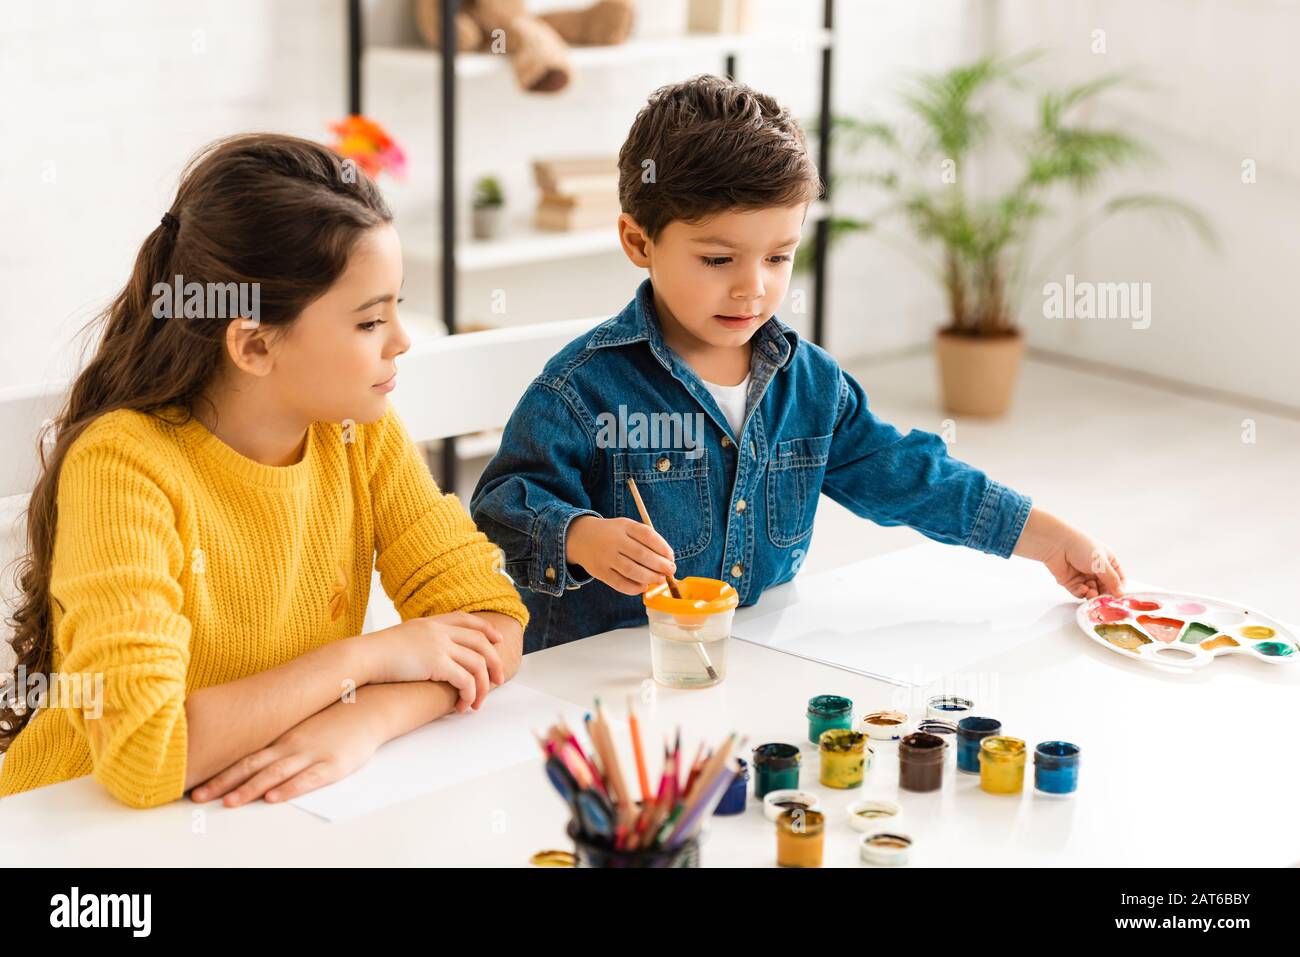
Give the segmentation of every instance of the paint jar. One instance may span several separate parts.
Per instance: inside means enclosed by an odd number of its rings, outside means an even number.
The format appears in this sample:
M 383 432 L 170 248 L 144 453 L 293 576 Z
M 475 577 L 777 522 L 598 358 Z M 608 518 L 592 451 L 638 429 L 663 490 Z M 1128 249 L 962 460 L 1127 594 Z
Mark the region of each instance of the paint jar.
M 865 799 L 851 803 L 846 811 L 851 829 L 863 833 L 873 833 L 898 829 L 902 820 L 901 807 L 895 802 L 882 799 Z
M 824 846 L 824 815 L 818 811 L 796 810 L 785 811 L 777 820 L 777 862 L 779 866 L 788 867 L 817 868 L 822 866 Z
M 917 731 L 939 736 L 947 746 L 944 750 L 944 761 L 947 766 L 954 766 L 956 762 L 957 742 L 956 731 L 957 727 L 954 722 L 937 719 L 927 719 L 920 722 L 917 727 Z
M 820 811 L 820 802 L 817 796 L 809 792 L 796 789 L 782 789 L 769 792 L 763 799 L 764 816 L 769 820 L 775 821 L 785 812 L 790 810 L 807 811 Z
M 941 787 L 945 753 L 947 746 L 942 738 L 931 733 L 917 732 L 903 737 L 899 744 L 899 786 L 906 790 L 921 792 L 937 790 Z
M 900 832 L 891 831 L 864 834 L 860 841 L 860 856 L 865 862 L 887 866 L 896 866 L 907 862 L 913 841 L 910 836 Z
M 1076 790 L 1080 750 L 1078 746 L 1067 742 L 1057 741 L 1049 741 L 1038 744 L 1034 754 L 1035 789 L 1041 793 L 1053 795 L 1070 795 Z
M 954 695 L 937 695 L 930 698 L 927 703 L 927 717 L 948 721 L 955 723 L 973 714 L 974 703 L 971 699 Z
M 981 788 L 987 792 L 997 794 L 1019 794 L 1023 789 L 1026 754 L 1026 746 L 1023 740 L 1012 737 L 994 735 L 986 737 L 981 741 L 979 758 L 981 767 L 980 777 Z
M 966 717 L 959 722 L 957 728 L 957 741 L 958 747 L 957 764 L 958 770 L 969 773 L 980 773 L 979 756 L 980 742 L 986 737 L 1000 733 L 1002 727 L 999 720 L 982 717 Z
M 714 811 L 715 815 L 734 815 L 744 812 L 749 778 L 749 764 L 743 759 L 737 758 L 739 770 L 728 786 Z
M 567 831 L 575 846 L 575 868 L 699 868 L 699 835 L 691 837 L 674 849 L 652 848 L 636 850 L 616 850 L 603 840 L 579 833 L 575 823 L 570 821 Z
M 675 688 L 700 688 L 719 684 L 725 676 L 727 643 L 738 601 L 738 593 L 729 583 L 714 579 L 690 577 L 679 580 L 681 598 L 673 598 L 666 581 L 648 589 L 642 596 L 649 622 L 653 678 L 656 682 Z
M 852 701 L 846 697 L 835 695 L 818 695 L 809 700 L 806 716 L 809 722 L 809 738 L 812 744 L 820 744 L 822 732 L 833 729 L 852 729 Z
M 863 717 L 863 730 L 869 737 L 879 740 L 898 740 L 905 733 L 908 720 L 907 714 L 899 711 L 881 711 L 869 713 Z
M 799 768 L 802 757 L 797 747 L 789 744 L 771 743 L 753 748 L 754 788 L 754 797 L 760 801 L 769 791 L 798 788 Z
M 819 744 L 820 762 L 820 782 L 823 786 L 841 789 L 860 787 L 863 783 L 869 750 L 866 744 L 868 738 L 865 734 L 846 728 L 833 728 L 822 733 Z

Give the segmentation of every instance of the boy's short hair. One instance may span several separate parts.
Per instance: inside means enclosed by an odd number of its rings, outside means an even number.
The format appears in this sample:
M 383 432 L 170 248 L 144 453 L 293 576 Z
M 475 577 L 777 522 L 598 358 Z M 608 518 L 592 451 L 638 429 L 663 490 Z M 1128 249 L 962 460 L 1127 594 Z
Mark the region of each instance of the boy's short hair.
M 671 221 L 698 222 L 726 209 L 749 210 L 811 202 L 822 195 L 822 184 L 800 124 L 776 100 L 745 85 L 713 75 L 701 75 L 654 90 L 635 119 L 619 154 L 619 195 L 622 211 L 631 215 L 653 241 Z

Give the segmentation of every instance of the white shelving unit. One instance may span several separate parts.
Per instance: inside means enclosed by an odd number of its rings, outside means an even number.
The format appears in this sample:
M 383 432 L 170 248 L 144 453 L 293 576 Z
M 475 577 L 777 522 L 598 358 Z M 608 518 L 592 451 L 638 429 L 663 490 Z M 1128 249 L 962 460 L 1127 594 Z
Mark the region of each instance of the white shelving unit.
M 455 328 L 455 275 L 535 263 L 573 259 L 616 251 L 620 247 L 614 226 L 568 232 L 535 230 L 530 221 L 515 221 L 511 232 L 503 238 L 486 241 L 461 239 L 447 226 L 456 219 L 454 207 L 436 217 L 432 209 L 400 220 L 406 258 L 415 266 L 433 265 L 443 276 L 443 318 L 403 313 L 413 336 L 445 335 Z M 736 53 L 777 50 L 816 53 L 821 61 L 821 124 L 829 127 L 834 0 L 822 0 L 824 28 L 799 32 L 764 32 L 680 35 L 634 38 L 620 45 L 570 48 L 570 61 L 575 71 L 634 67 L 639 63 L 668 59 L 725 59 L 727 75 L 734 75 Z M 443 161 L 442 203 L 454 203 L 455 115 L 459 79 L 472 80 L 511 70 L 507 56 L 477 52 L 457 53 L 449 67 L 439 52 L 425 47 L 381 45 L 368 46 L 362 41 L 361 0 L 348 0 L 349 99 L 351 111 L 360 114 L 363 61 L 367 70 L 381 71 L 403 82 L 442 87 Z M 816 233 L 817 250 L 815 270 L 815 330 L 819 329 L 825 278 L 825 256 L 830 210 L 824 203 L 815 203 L 804 224 Z M 446 442 L 453 453 L 445 464 L 443 487 L 454 487 L 454 461 L 492 453 L 500 436 L 487 433 Z M 826 177 L 829 148 L 828 129 L 820 133 L 820 165 Z M 444 30 L 449 27 L 456 3 L 444 0 Z M 449 263 L 444 261 L 445 242 L 454 244 Z
M 567 259 L 619 250 L 619 241 L 614 225 L 599 228 L 565 232 L 537 230 L 526 219 L 513 222 L 509 235 L 497 240 L 461 240 L 456 243 L 456 264 L 459 272 L 473 272 L 533 263 Z M 404 256 L 415 263 L 437 263 L 441 257 L 441 247 L 437 235 L 437 225 L 430 219 L 417 219 L 401 224 Z M 818 201 L 810 207 L 804 224 L 806 230 L 830 215 L 829 206 Z

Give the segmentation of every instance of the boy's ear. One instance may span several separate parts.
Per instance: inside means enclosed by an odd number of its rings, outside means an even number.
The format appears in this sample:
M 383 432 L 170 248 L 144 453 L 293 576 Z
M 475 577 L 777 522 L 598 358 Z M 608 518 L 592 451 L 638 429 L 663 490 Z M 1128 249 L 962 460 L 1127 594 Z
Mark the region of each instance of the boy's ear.
M 649 240 L 641 226 L 627 213 L 621 213 L 618 220 L 619 237 L 623 250 L 631 262 L 639 268 L 649 268 Z
M 244 318 L 236 318 L 227 323 L 224 339 L 227 353 L 237 368 L 252 375 L 263 376 L 271 371 L 273 363 L 273 344 L 270 340 L 271 328 Z

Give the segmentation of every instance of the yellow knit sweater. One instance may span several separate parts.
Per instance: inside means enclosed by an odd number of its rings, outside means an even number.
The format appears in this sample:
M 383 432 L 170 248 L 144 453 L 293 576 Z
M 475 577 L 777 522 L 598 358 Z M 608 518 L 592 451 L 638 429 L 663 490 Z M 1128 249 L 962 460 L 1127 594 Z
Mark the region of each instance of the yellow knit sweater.
M 101 416 L 73 443 L 62 466 L 57 495 L 58 516 L 51 579 L 55 637 L 54 670 L 80 694 L 54 694 L 17 737 L 0 767 L 0 796 L 93 773 L 116 798 L 134 807 L 156 806 L 182 797 L 186 770 L 186 693 L 270 669 L 331 641 L 361 633 L 373 563 L 403 619 L 462 610 L 498 611 L 527 624 L 527 611 L 497 562 L 499 552 L 475 526 L 456 496 L 441 494 L 392 407 L 380 421 L 368 425 L 317 423 L 310 428 L 301 461 L 286 467 L 271 467 L 243 457 L 193 419 L 118 411 Z

